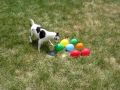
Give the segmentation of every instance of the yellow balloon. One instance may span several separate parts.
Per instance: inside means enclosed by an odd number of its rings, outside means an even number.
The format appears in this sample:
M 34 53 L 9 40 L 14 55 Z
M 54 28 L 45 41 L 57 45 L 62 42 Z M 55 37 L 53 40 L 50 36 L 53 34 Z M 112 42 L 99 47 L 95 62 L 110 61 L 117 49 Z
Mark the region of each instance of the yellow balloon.
M 65 46 L 65 47 L 69 44 L 69 40 L 68 39 L 64 39 L 59 43 L 61 44 Z

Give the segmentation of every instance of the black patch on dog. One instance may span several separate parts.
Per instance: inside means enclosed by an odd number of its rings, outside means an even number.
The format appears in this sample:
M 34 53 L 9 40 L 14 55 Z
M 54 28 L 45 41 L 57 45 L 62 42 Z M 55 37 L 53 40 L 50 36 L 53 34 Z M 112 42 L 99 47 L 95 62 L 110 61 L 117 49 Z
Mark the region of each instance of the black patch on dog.
M 39 38 L 41 39 L 45 37 L 46 34 L 45 31 L 41 30 L 39 34 Z
M 36 30 L 38 34 L 40 31 L 40 27 L 37 27 Z

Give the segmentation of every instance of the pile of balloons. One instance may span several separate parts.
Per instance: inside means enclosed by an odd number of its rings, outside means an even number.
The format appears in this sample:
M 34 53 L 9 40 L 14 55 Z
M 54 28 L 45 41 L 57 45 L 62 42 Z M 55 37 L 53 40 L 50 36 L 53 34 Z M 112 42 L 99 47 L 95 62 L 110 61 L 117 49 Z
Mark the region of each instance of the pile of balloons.
M 65 50 L 69 52 L 70 52 L 70 56 L 76 58 L 80 56 L 89 56 L 91 52 L 90 53 L 90 49 L 86 48 L 85 48 L 84 44 L 80 42 L 75 38 L 74 38 L 70 40 L 66 39 L 61 40 L 61 42 L 57 44 L 56 44 L 54 48 L 56 49 L 54 50 L 58 52 L 61 51 Z

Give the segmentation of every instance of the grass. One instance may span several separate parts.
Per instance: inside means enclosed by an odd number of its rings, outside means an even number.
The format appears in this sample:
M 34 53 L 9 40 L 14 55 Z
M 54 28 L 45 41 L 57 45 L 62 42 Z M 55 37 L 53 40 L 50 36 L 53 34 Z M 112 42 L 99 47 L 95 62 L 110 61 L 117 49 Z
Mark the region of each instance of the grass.
M 0 3 L 0 90 L 120 90 L 120 30 L 120 0 L 1 0 Z M 85 46 L 91 49 L 92 53 L 90 57 L 81 57 L 76 60 L 76 59 L 67 58 L 67 61 L 64 61 L 64 58 L 58 57 L 53 58 L 49 58 L 44 50 L 40 53 L 38 53 L 37 48 L 37 44 L 33 45 L 29 43 L 28 34 L 29 36 L 30 23 L 29 18 L 33 19 L 44 27 L 50 31 L 60 32 L 61 36 L 61 40 L 67 36 L 71 38 L 75 37 L 85 44 Z M 42 48 L 50 48 L 52 47 L 46 46 Z

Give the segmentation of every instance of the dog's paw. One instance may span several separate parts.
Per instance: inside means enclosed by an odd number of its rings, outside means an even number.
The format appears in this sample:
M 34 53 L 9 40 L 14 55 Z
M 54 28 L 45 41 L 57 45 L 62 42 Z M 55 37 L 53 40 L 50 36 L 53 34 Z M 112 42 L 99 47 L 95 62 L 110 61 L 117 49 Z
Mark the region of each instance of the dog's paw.
M 28 41 L 31 43 L 32 43 L 32 40 Z
M 40 50 L 37 51 L 40 53 Z

